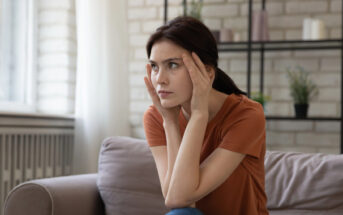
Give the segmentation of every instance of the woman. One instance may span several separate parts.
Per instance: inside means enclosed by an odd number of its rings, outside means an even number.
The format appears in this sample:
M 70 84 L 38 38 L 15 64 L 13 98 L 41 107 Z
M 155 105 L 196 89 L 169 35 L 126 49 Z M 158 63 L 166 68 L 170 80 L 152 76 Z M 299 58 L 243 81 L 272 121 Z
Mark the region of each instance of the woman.
M 146 47 L 149 62 L 146 67 L 147 75 L 144 80 L 153 103 L 144 114 L 144 126 L 146 137 L 156 164 L 166 206 L 172 209 L 167 215 L 186 214 L 227 215 L 243 215 L 268 214 L 266 207 L 266 197 L 264 189 L 265 123 L 265 119 L 262 105 L 248 98 L 223 71 L 217 67 L 218 53 L 215 40 L 208 28 L 198 20 L 190 17 L 177 17 L 159 28 L 150 37 Z

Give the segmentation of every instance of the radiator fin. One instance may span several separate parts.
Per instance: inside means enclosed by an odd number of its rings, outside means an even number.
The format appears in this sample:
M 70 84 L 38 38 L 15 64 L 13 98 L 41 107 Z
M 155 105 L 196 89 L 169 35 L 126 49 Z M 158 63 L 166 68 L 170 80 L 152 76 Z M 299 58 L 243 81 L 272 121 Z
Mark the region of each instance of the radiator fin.
M 74 138 L 72 129 L 40 129 L 30 129 L 30 132 L 25 132 L 18 130 L 20 132 L 13 132 L 18 129 L 8 129 L 6 131 L 0 132 L 0 170 L 0 215 L 3 213 L 3 204 L 7 195 L 12 188 L 21 183 L 29 180 L 59 176 L 70 175 L 72 170 L 72 165 L 73 145 Z

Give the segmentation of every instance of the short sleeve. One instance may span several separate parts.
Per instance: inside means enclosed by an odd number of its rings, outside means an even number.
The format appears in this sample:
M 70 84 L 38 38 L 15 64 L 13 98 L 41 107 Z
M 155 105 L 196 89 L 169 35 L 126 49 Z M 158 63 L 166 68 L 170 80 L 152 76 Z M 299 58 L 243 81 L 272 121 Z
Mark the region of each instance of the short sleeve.
M 146 137 L 146 139 L 150 147 L 166 145 L 166 139 L 164 130 L 163 125 L 163 120 L 160 114 L 159 114 L 157 110 L 154 106 L 150 106 L 145 112 L 143 118 L 143 124 Z
M 262 106 L 261 105 L 252 107 L 246 108 L 238 113 L 235 119 L 234 123 L 227 127 L 222 130 L 222 141 L 219 146 L 221 148 L 240 153 L 250 155 L 258 159 L 265 144 L 265 118 Z

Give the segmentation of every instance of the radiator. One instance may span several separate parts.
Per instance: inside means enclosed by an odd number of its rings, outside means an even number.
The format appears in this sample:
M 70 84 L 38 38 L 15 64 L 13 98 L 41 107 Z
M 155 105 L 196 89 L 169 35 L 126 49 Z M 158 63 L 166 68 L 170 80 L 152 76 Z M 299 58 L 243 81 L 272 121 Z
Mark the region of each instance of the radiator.
M 30 118 L 20 119 L 16 118 L 9 121 L 9 117 L 7 117 L 7 123 L 4 123 L 4 117 L 0 117 L 0 204 L 0 215 L 3 213 L 3 205 L 10 190 L 20 183 L 30 180 L 44 178 L 67 175 L 70 175 L 72 170 L 72 159 L 74 143 L 74 127 L 69 124 L 74 120 L 60 120 L 45 118 L 36 119 Z

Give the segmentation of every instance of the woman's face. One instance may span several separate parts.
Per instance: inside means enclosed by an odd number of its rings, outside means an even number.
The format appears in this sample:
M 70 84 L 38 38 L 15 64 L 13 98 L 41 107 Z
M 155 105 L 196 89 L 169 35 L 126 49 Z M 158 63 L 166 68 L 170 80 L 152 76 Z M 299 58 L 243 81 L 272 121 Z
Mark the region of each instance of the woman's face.
M 152 48 L 149 60 L 152 68 L 151 75 L 151 80 L 154 87 L 161 101 L 161 105 L 165 108 L 169 108 L 174 107 L 178 105 L 182 105 L 190 101 L 192 95 L 192 91 L 193 87 L 191 79 L 182 59 L 182 53 L 189 53 L 187 50 L 175 44 L 169 40 L 162 40 L 155 43 Z

